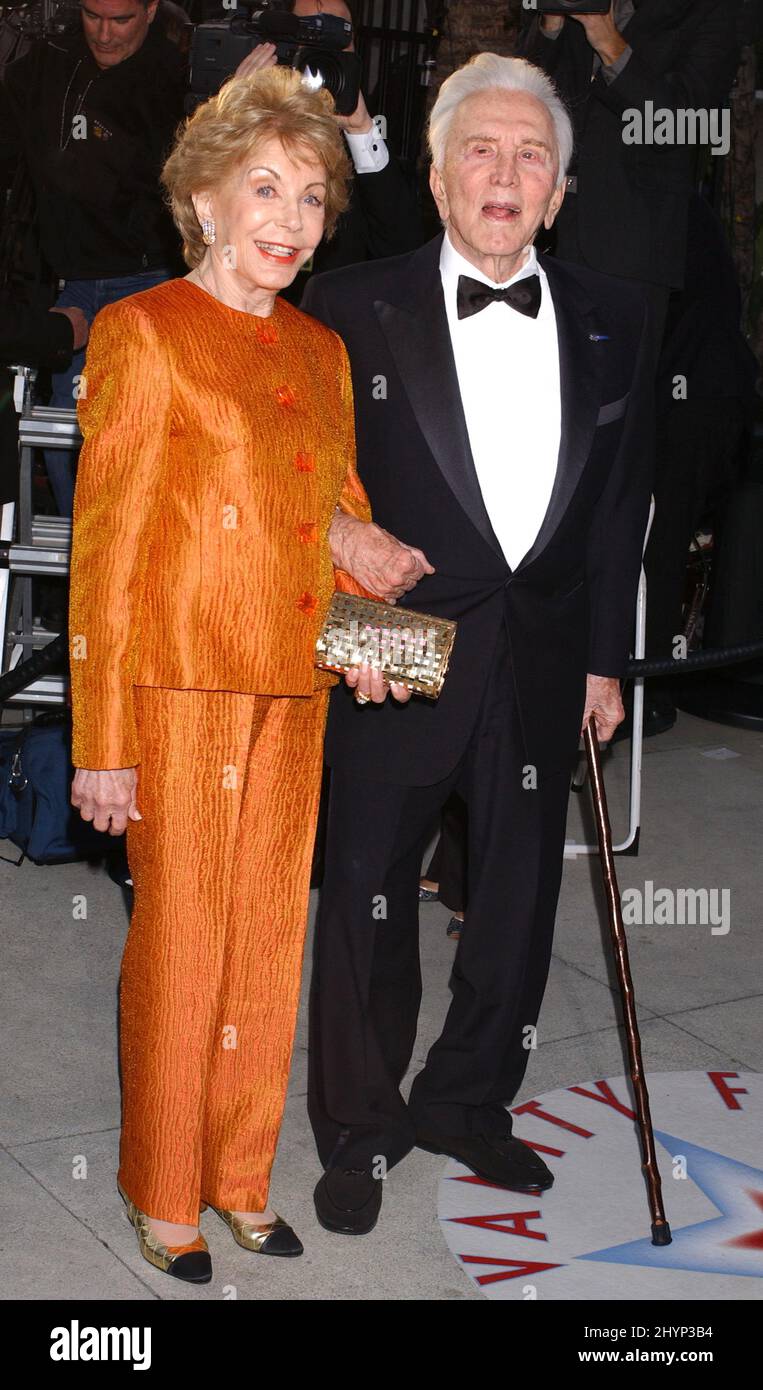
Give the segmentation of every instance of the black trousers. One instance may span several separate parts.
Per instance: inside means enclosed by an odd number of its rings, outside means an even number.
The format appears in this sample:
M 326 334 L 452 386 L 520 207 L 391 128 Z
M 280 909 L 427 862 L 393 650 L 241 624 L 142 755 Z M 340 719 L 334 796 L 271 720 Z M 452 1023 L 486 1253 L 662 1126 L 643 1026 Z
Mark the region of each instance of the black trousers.
M 463 913 L 466 907 L 467 859 L 467 824 L 466 807 L 459 794 L 453 791 L 443 809 L 441 819 L 440 834 L 428 867 L 422 877 L 438 886 L 439 901 L 453 913 Z
M 311 1000 L 308 1108 L 322 1165 L 374 1169 L 381 1158 L 389 1169 L 415 1146 L 417 1128 L 448 1134 L 510 1134 L 512 1120 L 504 1108 L 514 1099 L 525 1073 L 548 974 L 561 873 L 570 773 L 566 771 L 539 783 L 524 763 L 506 634 L 500 630 L 482 705 L 466 754 L 450 776 L 430 787 L 370 783 L 360 769 L 332 771 L 324 881 L 317 923 Z M 453 996 L 441 1035 L 429 1051 L 425 1067 L 415 1078 L 407 1105 L 399 1091 L 414 1049 L 421 993 L 418 929 L 418 884 L 424 850 L 445 802 L 455 788 L 468 804 L 468 931 L 461 933 L 450 982 Z
M 735 398 L 716 397 L 702 400 L 687 399 L 664 412 L 658 421 L 654 519 L 645 556 L 647 584 L 647 615 L 646 656 L 663 660 L 671 656 L 675 636 L 683 631 L 683 607 L 690 542 L 705 511 L 723 512 L 736 480 L 737 470 L 735 459 L 744 430 L 743 403 Z

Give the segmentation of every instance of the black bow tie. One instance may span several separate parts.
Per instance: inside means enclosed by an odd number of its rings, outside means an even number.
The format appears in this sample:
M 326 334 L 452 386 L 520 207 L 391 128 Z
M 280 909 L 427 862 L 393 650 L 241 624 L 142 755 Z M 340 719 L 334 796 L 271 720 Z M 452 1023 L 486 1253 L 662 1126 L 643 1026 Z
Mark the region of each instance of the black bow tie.
M 505 302 L 525 316 L 537 318 L 541 301 L 541 286 L 538 274 L 532 274 L 504 288 L 494 288 L 486 283 L 464 275 L 459 275 L 457 297 L 457 311 L 459 320 L 479 312 L 492 302 Z

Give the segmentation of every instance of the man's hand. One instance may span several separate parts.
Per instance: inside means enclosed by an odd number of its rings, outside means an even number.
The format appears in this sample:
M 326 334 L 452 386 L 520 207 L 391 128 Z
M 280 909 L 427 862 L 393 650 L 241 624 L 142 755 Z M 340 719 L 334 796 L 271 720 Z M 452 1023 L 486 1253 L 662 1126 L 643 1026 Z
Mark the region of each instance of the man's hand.
M 425 574 L 433 574 L 434 570 L 421 550 L 401 542 L 373 522 L 367 523 L 342 512 L 336 512 L 328 533 L 333 564 L 348 573 L 365 588 L 389 602 L 393 602 L 412 589 Z
M 136 804 L 137 770 L 133 767 L 113 770 L 98 770 L 76 769 L 72 785 L 71 804 L 79 809 L 83 820 L 93 823 L 95 829 L 117 835 L 125 831 L 128 819 L 135 820 L 142 819 Z
M 621 695 L 620 679 L 587 674 L 585 706 L 581 730 L 581 735 L 585 733 L 590 717 L 593 713 L 595 720 L 597 737 L 600 743 L 609 742 L 625 716 Z
M 79 307 L 71 306 L 55 306 L 49 311 L 61 314 L 68 318 L 72 326 L 73 334 L 73 351 L 77 351 L 84 347 L 87 341 L 89 333 L 89 323 L 83 312 Z
M 262 69 L 277 64 L 276 47 L 273 43 L 263 43 L 256 46 L 241 62 L 235 72 L 236 77 L 249 76 Z M 335 119 L 340 128 L 352 134 L 370 132 L 373 128 L 373 122 L 368 110 L 362 93 L 360 93 L 359 100 L 354 112 L 349 115 L 340 115 L 335 113 Z
M 249 76 L 267 67 L 277 65 L 276 48 L 274 44 L 266 42 L 258 45 L 244 58 L 235 71 L 235 77 Z
M 613 4 L 607 14 L 576 14 L 569 17 L 582 25 L 585 30 L 588 41 L 598 54 L 604 64 L 609 65 L 616 61 L 628 46 L 625 40 L 616 26 L 613 11 Z
M 335 119 L 342 129 L 351 134 L 368 133 L 375 127 L 362 93 L 360 93 L 359 100 L 354 112 L 350 115 L 335 114 Z
M 561 15 L 551 15 L 545 14 L 541 16 L 540 25 L 542 32 L 549 34 L 554 34 L 559 32 L 563 28 L 565 20 L 565 16 Z

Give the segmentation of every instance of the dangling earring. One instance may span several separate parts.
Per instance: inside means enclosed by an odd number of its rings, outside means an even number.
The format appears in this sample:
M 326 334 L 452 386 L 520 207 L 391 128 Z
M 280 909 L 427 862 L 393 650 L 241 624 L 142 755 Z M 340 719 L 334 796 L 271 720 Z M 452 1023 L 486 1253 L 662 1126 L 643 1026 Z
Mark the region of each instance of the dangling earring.
M 210 219 L 206 218 L 201 221 L 202 239 L 205 245 L 211 245 L 215 243 L 216 235 L 215 222 Z

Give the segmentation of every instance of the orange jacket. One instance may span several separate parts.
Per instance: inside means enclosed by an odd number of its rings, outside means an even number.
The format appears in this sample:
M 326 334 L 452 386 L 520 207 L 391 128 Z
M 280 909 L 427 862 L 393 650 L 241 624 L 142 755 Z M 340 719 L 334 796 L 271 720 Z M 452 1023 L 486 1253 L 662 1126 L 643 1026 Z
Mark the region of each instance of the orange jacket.
M 314 669 L 314 643 L 335 586 L 327 532 L 336 507 L 369 521 L 370 508 L 355 468 L 352 386 L 346 350 L 339 336 L 279 298 L 269 319 L 230 308 L 182 277 L 109 305 L 98 314 L 90 336 L 77 411 L 83 436 L 74 503 L 69 622 L 75 766 L 104 770 L 135 765 L 141 760 L 132 708 L 132 685 L 306 696 L 337 679 Z

